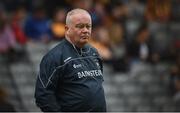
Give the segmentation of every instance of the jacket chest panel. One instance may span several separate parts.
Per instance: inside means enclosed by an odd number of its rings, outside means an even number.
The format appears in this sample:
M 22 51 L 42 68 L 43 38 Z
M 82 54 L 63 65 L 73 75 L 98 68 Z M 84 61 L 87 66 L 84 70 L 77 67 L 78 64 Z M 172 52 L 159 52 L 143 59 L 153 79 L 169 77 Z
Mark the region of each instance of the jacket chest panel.
M 93 57 L 91 58 L 92 57 L 88 58 L 80 59 L 73 60 L 67 64 L 66 65 L 64 68 L 65 75 L 64 78 L 66 79 L 73 80 L 77 80 L 85 78 L 85 79 L 89 78 L 90 79 L 95 77 L 96 78 L 100 78 L 102 77 L 102 73 L 99 62 L 98 63 L 98 58 Z

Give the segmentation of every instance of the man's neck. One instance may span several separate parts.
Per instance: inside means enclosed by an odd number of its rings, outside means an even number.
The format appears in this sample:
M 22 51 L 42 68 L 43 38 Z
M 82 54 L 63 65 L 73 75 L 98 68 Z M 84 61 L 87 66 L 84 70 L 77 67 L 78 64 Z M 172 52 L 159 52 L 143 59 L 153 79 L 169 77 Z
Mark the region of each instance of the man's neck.
M 69 37 L 66 37 L 66 40 L 72 44 L 74 46 L 80 48 L 78 49 L 83 48 L 84 44 L 83 46 L 79 45 L 71 40 Z

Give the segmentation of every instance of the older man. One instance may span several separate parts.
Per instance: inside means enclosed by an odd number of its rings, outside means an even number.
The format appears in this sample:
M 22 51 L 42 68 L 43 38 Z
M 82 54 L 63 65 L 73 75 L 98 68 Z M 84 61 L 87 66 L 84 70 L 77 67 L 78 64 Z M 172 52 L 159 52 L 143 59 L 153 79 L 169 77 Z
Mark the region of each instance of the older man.
M 68 12 L 66 19 L 66 26 L 65 39 L 61 41 L 58 45 L 47 53 L 43 58 L 40 65 L 40 72 L 37 79 L 35 94 L 36 102 L 37 106 L 43 111 L 55 111 L 70 112 L 74 111 L 91 112 L 106 112 L 106 105 L 104 93 L 104 90 L 102 86 L 103 78 L 102 62 L 96 49 L 91 46 L 87 44 L 91 35 L 92 26 L 92 22 L 90 14 L 86 10 L 80 9 L 75 9 Z

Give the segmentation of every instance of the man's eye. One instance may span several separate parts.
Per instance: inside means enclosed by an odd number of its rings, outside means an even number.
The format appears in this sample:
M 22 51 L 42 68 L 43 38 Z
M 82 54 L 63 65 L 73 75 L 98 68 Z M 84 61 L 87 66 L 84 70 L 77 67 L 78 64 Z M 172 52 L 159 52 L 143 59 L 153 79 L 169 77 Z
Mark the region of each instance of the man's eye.
M 88 29 L 92 28 L 91 27 L 91 25 L 82 24 L 78 24 L 77 26 L 76 24 L 76 28 L 80 28 L 81 29 L 85 27 Z
M 78 28 L 83 28 L 85 26 L 82 24 L 80 24 L 75 26 Z
M 92 27 L 89 25 L 86 26 L 87 30 L 88 29 Z

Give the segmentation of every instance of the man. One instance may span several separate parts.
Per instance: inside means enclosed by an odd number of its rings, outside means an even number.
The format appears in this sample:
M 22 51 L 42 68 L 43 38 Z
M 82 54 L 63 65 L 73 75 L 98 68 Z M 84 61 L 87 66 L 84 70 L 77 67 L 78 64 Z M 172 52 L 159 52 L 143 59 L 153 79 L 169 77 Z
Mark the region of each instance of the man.
M 102 63 L 100 58 L 97 52 L 94 48 L 87 44 L 91 35 L 92 23 L 90 15 L 88 12 L 82 9 L 74 9 L 68 13 L 66 19 L 65 36 L 66 38 L 58 45 L 45 55 L 42 60 L 40 66 L 40 72 L 37 79 L 35 94 L 36 102 L 37 106 L 43 111 L 53 111 L 70 112 L 74 111 L 91 112 L 106 112 L 106 105 L 103 87 L 102 86 L 103 79 L 102 72 Z

